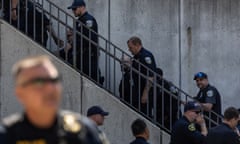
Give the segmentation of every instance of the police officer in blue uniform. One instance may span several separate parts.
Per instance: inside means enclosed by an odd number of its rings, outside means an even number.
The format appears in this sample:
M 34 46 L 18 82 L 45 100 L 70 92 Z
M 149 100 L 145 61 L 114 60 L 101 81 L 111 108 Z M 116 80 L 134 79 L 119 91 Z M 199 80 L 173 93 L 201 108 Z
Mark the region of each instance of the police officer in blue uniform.
M 120 98 L 125 102 L 127 102 L 127 104 L 130 104 L 131 100 L 130 100 L 132 95 L 130 94 L 132 93 L 131 89 L 132 85 L 132 81 L 130 69 L 132 62 L 131 64 L 131 60 L 130 57 L 126 56 L 127 57 L 123 57 L 121 62 L 120 62 L 122 74 L 123 75 L 119 85 L 119 90 Z
M 0 126 L 0 143 L 3 144 L 62 144 L 70 144 L 74 143 L 85 144 L 103 144 L 103 140 L 99 135 L 96 127 L 90 120 L 83 116 L 72 112 L 59 110 L 62 87 L 61 86 L 59 74 L 56 68 L 47 56 L 40 56 L 38 57 L 27 58 L 16 63 L 13 68 L 13 74 L 15 82 L 15 91 L 17 97 L 22 104 L 24 109 L 24 112 L 9 116 L 3 119 L 2 124 L 3 127 Z
M 171 140 L 170 144 L 202 144 L 206 141 L 205 140 L 207 134 L 207 130 L 203 116 L 199 113 L 201 113 L 201 106 L 196 102 L 187 102 L 184 107 L 184 113 L 183 117 L 178 120 L 174 125 L 172 131 Z M 201 131 L 198 131 L 195 126 L 196 123 L 200 125 L 201 127 Z
M 39 3 L 29 0 L 8 0 L 5 5 L 9 5 L 11 2 L 12 6 L 10 7 L 12 7 L 10 12 L 8 12 L 9 9 L 4 10 L 5 14 L 4 13 L 4 17 L 8 22 L 11 14 L 12 15 L 12 19 L 14 23 L 11 23 L 32 38 L 37 42 L 45 47 L 47 46 L 48 35 L 48 31 L 52 37 L 54 41 L 59 47 L 63 46 L 63 41 L 59 38 L 57 37 L 55 32 L 52 27 L 50 22 L 45 13 L 42 9 L 42 7 Z M 20 23 L 19 24 L 19 25 L 16 24 Z
M 141 119 L 136 119 L 132 124 L 131 126 L 132 132 L 134 136 L 136 139 L 131 142 L 130 144 L 150 144 L 146 141 L 149 139 L 150 135 L 149 130 L 145 122 Z
M 200 102 L 204 110 L 204 115 L 205 115 L 217 123 L 220 123 L 221 121 L 221 117 L 218 116 L 221 116 L 221 97 L 217 89 L 209 84 L 207 74 L 202 72 L 198 72 L 198 73 L 194 75 L 194 79 L 196 82 L 196 83 L 200 90 L 195 98 L 198 102 Z M 208 128 L 216 126 L 216 124 L 205 119 Z M 214 112 L 211 112 L 212 111 Z
M 237 134 L 235 130 L 239 120 L 239 113 L 237 109 L 233 107 L 230 107 L 225 110 L 224 115 L 223 123 L 209 130 L 209 132 L 207 136 L 206 143 L 207 144 L 240 144 L 240 138 L 238 134 Z
M 157 86 L 157 95 L 156 100 L 157 98 L 157 105 L 156 103 L 157 108 L 156 112 L 157 116 L 157 120 L 159 124 L 163 125 L 165 128 L 170 129 L 179 117 L 181 117 L 181 108 L 179 103 L 178 105 L 178 100 L 177 98 L 179 94 L 178 95 L 178 91 L 174 85 L 170 82 L 163 79 L 163 72 L 161 68 L 157 68 L 156 71 L 158 75 L 157 78 L 157 84 L 160 86 Z
M 96 33 L 98 33 L 98 25 L 96 19 L 91 15 L 87 12 L 85 2 L 82 0 L 74 0 L 71 6 L 68 7 L 68 9 L 72 9 L 73 12 L 76 17 L 78 17 L 78 20 L 76 24 L 76 28 L 80 34 L 76 33 L 76 40 L 77 64 L 77 68 L 81 70 L 84 73 L 92 78 L 93 80 L 98 81 L 99 78 L 98 59 L 99 54 L 97 45 L 98 43 L 98 37 Z M 90 32 L 89 28 L 90 29 L 92 30 Z
M 134 36 L 130 38 L 127 42 L 129 49 L 129 50 L 134 56 L 132 61 L 132 65 L 133 71 L 132 69 L 133 87 L 133 91 L 135 92 L 133 95 L 133 106 L 137 108 L 139 108 L 139 102 L 140 104 L 140 108 L 142 112 L 147 113 L 147 106 L 149 106 L 149 113 L 151 116 L 151 111 L 152 107 L 153 106 L 149 105 L 148 101 L 152 101 L 152 95 L 149 95 L 149 91 L 151 87 L 155 70 L 156 70 L 156 65 L 154 57 L 152 53 L 144 48 L 143 49 L 142 43 L 140 38 Z

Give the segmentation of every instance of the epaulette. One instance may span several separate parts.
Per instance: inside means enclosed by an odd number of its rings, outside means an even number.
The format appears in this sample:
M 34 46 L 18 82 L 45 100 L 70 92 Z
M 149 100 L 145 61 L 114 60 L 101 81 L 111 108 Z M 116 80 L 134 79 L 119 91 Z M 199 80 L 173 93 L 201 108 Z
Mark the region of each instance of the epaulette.
M 2 124 L 7 127 L 8 127 L 13 125 L 23 120 L 23 114 L 17 113 L 18 114 L 13 114 L 4 118 L 3 117 Z
M 80 114 L 68 111 L 60 111 L 59 114 L 60 117 L 63 125 L 63 129 L 68 132 L 75 133 L 77 133 L 81 131 L 82 127 L 83 127 L 81 122 L 82 116 Z

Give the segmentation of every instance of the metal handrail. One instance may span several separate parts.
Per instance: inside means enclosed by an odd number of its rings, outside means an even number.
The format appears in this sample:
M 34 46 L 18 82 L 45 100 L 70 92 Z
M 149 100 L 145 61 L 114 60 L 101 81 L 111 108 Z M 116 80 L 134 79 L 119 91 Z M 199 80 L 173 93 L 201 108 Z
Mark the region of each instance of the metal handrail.
M 73 51 L 73 60 L 72 64 L 68 60 L 68 56 L 64 62 L 67 63 L 82 74 L 93 81 L 100 86 L 115 96 L 129 106 L 137 111 L 150 120 L 156 125 L 170 133 L 172 127 L 173 101 L 177 102 L 176 108 L 178 112 L 181 110 L 184 103 L 190 100 L 194 100 L 194 97 L 189 95 L 184 91 L 173 84 L 170 84 L 173 88 L 174 87 L 177 93 L 174 93 L 170 90 L 165 88 L 165 84 L 169 84 L 168 81 L 163 78 L 157 73 L 138 61 L 134 60 L 128 53 L 118 47 L 110 41 L 105 38 L 101 35 L 89 28 L 84 24 L 77 20 L 71 15 L 49 0 L 41 0 L 41 4 L 35 0 L 24 0 L 25 2 L 29 1 L 33 3 L 34 8 L 33 19 L 33 23 L 29 23 L 27 7 L 23 10 L 25 18 L 25 29 L 21 31 L 27 35 L 29 34 L 28 27 L 29 25 L 33 24 L 34 29 L 33 36 L 29 36 L 36 41 L 36 15 L 37 9 L 40 9 L 41 15 L 41 29 L 42 27 L 41 36 L 41 40 L 37 43 L 43 44 L 44 40 L 44 35 L 43 37 L 44 29 L 44 19 L 44 15 L 48 16 L 51 21 L 57 23 L 57 27 L 58 31 L 57 34 L 59 38 L 60 34 L 60 27 L 64 27 L 66 33 L 67 29 L 73 29 L 73 43 L 72 47 Z M 132 98 L 133 98 L 132 92 L 134 91 L 130 86 L 130 101 L 127 103 L 123 95 L 121 98 L 116 90 L 116 79 L 119 74 L 116 70 L 120 65 L 121 59 L 124 55 L 129 57 L 133 59 L 140 67 L 146 69 L 148 74 L 145 75 L 139 71 L 141 70 L 130 67 L 130 73 L 134 72 L 134 73 L 138 74 L 139 79 L 143 79 L 148 80 L 150 73 L 153 73 L 152 89 L 153 93 L 152 112 L 147 111 L 146 113 L 142 113 L 141 110 L 140 99 L 138 99 L 138 106 L 133 106 Z M 105 73 L 104 75 L 106 80 L 104 84 L 101 84 L 99 80 L 99 74 L 97 80 L 94 80 L 90 74 L 92 70 L 91 67 L 92 62 L 91 59 L 91 51 L 88 51 L 89 59 L 89 74 L 85 73 L 82 68 L 83 64 L 83 55 L 80 56 L 81 66 L 77 68 L 77 60 L 79 60 L 77 56 L 77 48 L 76 44 L 77 40 L 77 37 L 81 37 L 80 55 L 83 53 L 83 41 L 86 40 L 89 42 L 90 50 L 92 49 L 92 45 L 96 47 L 101 54 L 105 55 L 105 59 L 103 59 L 105 66 Z M 170 124 L 166 125 L 164 121 L 166 116 L 164 111 L 168 105 L 170 109 L 169 115 L 170 117 Z M 91 39 L 92 33 L 98 37 L 99 43 Z M 170 103 L 165 105 L 164 100 L 166 99 L 165 95 L 169 95 Z M 22 20 L 18 19 L 16 27 L 21 30 L 21 21 Z M 84 29 L 88 30 L 89 37 L 80 32 Z M 76 30 L 76 23 L 81 24 L 81 31 Z M 211 114 L 215 115 L 219 118 L 223 117 L 215 113 L 216 112 L 211 111 Z M 12 25 L 11 17 L 10 15 L 9 19 L 4 19 Z M 210 117 L 205 116 L 207 120 L 208 119 L 215 124 L 219 123 L 208 118 Z M 147 105 L 147 110 L 152 109 L 148 107 L 150 105 L 150 101 L 148 99 Z M 68 19 L 71 19 L 73 23 L 73 26 L 69 25 Z M 113 73 L 113 77 L 108 77 L 107 72 Z M 52 13 L 52 9 L 57 9 L 57 14 Z M 159 112 L 157 108 L 158 105 L 161 105 L 161 111 Z M 157 77 L 161 79 L 161 83 L 157 82 Z M 160 99 L 161 96 L 161 104 L 155 102 Z M 49 9 L 44 8 L 44 4 L 48 5 Z M 50 38 L 50 50 L 52 49 L 51 40 Z M 20 7 L 18 4 L 18 13 L 20 13 Z M 1 5 L 4 6 L 3 1 L 5 0 L 1 0 Z M 52 33 L 53 29 L 50 29 L 49 33 Z M 120 92 L 125 93 L 124 88 Z M 178 117 L 181 117 L 180 113 L 178 113 Z M 183 101 L 180 97 L 184 96 Z M 67 37 L 65 37 L 65 41 L 67 41 Z M 159 94 L 159 90 L 161 90 L 161 94 Z M 161 112 L 161 116 L 157 114 Z M 102 46 L 101 42 L 105 43 Z M 111 81 L 114 81 L 112 86 Z M 65 17 L 65 20 L 61 19 Z M 62 16 L 60 17 L 60 12 Z M 158 120 L 159 116 L 161 118 Z M 99 64 L 96 66 L 99 67 Z M 132 74 L 130 77 L 132 78 Z

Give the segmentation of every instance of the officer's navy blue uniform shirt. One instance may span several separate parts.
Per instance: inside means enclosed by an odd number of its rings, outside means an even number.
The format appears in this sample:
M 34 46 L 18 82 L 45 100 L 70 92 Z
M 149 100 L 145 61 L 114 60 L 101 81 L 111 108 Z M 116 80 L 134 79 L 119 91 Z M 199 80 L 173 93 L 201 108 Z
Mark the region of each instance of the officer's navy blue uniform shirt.
M 129 144 L 149 144 L 144 138 L 140 137 L 136 137 L 136 139 Z
M 195 128 L 195 124 L 190 122 L 184 115 L 183 117 L 178 120 L 174 125 L 172 131 L 171 140 L 170 144 L 203 144 L 205 140 L 205 136 L 201 134 L 202 133 Z
M 98 25 L 96 19 L 91 15 L 87 12 L 86 11 L 83 15 L 78 18 L 79 21 L 86 25 L 87 26 L 81 26 L 81 23 L 77 22 L 77 29 L 80 33 L 84 35 L 86 38 L 85 38 L 78 34 L 77 35 L 77 52 L 82 54 L 87 55 L 90 49 L 89 40 L 88 39 L 89 39 L 94 42 L 97 43 L 98 43 L 98 36 L 94 33 L 95 32 L 97 33 L 98 33 Z M 93 44 L 91 44 L 91 56 L 97 56 L 97 46 Z M 90 29 L 94 31 L 94 32 L 90 32 L 89 31 L 88 29 Z M 81 46 L 83 48 L 81 52 L 80 50 Z M 81 44 L 82 42 L 82 46 Z
M 134 55 L 134 59 L 132 63 L 132 67 L 136 70 L 138 71 L 139 70 L 141 74 L 145 75 L 147 77 L 143 77 L 141 76 L 137 73 L 133 71 L 132 73 L 133 83 L 134 81 L 134 86 L 136 89 L 137 92 L 139 89 L 140 88 L 140 93 L 141 95 L 143 90 L 146 85 L 146 78 L 149 77 L 153 77 L 153 73 L 146 69 L 150 69 L 155 72 L 156 70 L 156 65 L 155 60 L 152 53 L 149 51 L 143 48 L 142 47 L 138 54 Z M 139 62 L 144 65 L 145 66 L 141 66 L 139 63 Z M 146 66 L 147 68 L 145 68 Z M 140 80 L 139 78 L 140 76 Z M 140 87 L 139 86 L 140 84 Z
M 234 132 L 232 128 L 230 128 L 227 124 L 224 123 L 220 124 L 220 125 L 209 130 L 206 140 L 206 144 L 240 144 L 239 137 L 236 132 Z
M 96 81 L 98 81 L 98 71 L 99 73 L 98 64 L 98 46 L 97 48 L 98 41 L 98 37 L 96 33 L 98 33 L 98 26 L 95 18 L 87 12 L 86 12 L 81 16 L 79 17 L 77 23 L 76 22 L 76 27 L 79 33 L 76 34 L 76 42 L 77 62 L 77 68 L 80 69 L 84 73 L 91 76 L 91 78 L 95 80 Z M 90 66 L 90 70 L 89 72 L 89 68 Z M 92 31 L 88 30 L 91 29 Z
M 217 89 L 214 87 L 210 85 L 209 84 L 206 88 L 202 89 L 200 89 L 199 93 L 198 91 L 197 97 L 195 99 L 202 103 L 209 103 L 213 104 L 213 106 L 212 110 L 216 113 L 220 115 L 221 115 L 221 98 L 219 93 Z M 211 114 L 210 116 L 209 112 L 204 111 L 204 115 L 208 116 L 209 118 L 211 115 L 211 119 L 215 121 L 216 123 L 217 121 L 217 116 L 212 113 Z M 208 127 L 208 122 L 206 119 L 206 123 Z M 221 121 L 219 118 L 219 122 Z M 212 126 L 216 126 L 214 125 L 212 124 Z
M 0 144 L 21 144 L 25 143 L 46 144 L 70 143 L 89 144 L 102 144 L 102 141 L 99 136 L 96 128 L 88 119 L 81 116 L 77 114 L 69 112 L 60 112 L 52 126 L 48 128 L 41 128 L 37 127 L 30 122 L 26 115 L 20 114 L 11 115 L 10 117 L 4 118 L 3 122 L 4 130 L 0 130 Z

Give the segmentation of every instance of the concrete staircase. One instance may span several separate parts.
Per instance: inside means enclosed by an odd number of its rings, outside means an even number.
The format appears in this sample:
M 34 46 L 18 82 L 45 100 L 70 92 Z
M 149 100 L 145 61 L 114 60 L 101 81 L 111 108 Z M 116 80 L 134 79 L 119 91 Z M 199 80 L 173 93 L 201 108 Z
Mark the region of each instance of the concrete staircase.
M 99 105 L 110 112 L 110 115 L 106 118 L 105 124 L 102 128 L 106 133 L 109 139 L 112 144 L 117 144 L 128 143 L 134 138 L 131 133 L 130 127 L 131 123 L 134 119 L 139 118 L 145 119 L 150 129 L 151 136 L 149 140 L 151 144 L 168 144 L 170 136 L 152 123 L 140 115 L 124 104 L 108 92 L 101 88 L 96 85 L 86 78 L 82 76 L 77 72 L 62 61 L 53 55 L 48 51 L 20 32 L 10 25 L 0 19 L 0 116 L 1 118 L 9 114 L 21 111 L 22 109 L 15 98 L 13 88 L 14 88 L 13 81 L 11 75 L 11 68 L 14 63 L 20 59 L 27 56 L 38 55 L 44 54 L 49 55 L 57 66 L 63 77 L 63 89 L 64 87 L 62 109 L 68 109 L 84 114 L 86 113 L 87 108 L 93 105 Z

